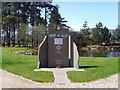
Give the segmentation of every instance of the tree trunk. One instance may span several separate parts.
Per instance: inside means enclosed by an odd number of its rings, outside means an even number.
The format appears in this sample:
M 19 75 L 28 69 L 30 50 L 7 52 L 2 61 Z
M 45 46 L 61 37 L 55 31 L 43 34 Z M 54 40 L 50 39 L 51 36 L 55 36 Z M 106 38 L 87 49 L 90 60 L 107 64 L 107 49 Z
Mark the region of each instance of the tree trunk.
M 19 39 L 18 42 L 19 48 L 21 46 L 20 41 Z
M 37 48 L 38 46 L 38 34 L 37 36 Z
M 34 44 L 33 37 L 32 35 L 32 48 L 34 48 Z
M 4 48 L 5 46 L 5 32 L 3 32 L 3 39 L 1 38 L 3 42 L 2 45 Z
M 7 40 L 7 46 L 10 47 L 10 33 L 8 33 Z
M 15 47 L 15 24 L 13 27 L 13 36 L 12 47 Z
M 7 46 L 10 47 L 10 26 L 8 24 L 8 26 L 7 30 L 8 28 L 7 33 Z

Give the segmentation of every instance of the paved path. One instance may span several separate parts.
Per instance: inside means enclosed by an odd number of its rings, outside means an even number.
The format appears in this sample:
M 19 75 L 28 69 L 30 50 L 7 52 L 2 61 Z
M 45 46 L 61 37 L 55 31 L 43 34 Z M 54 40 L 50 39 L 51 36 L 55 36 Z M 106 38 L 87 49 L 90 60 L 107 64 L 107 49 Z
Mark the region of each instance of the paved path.
M 27 79 L 17 75 L 10 73 L 0 69 L 0 82 L 2 79 L 2 87 L 0 88 L 118 88 L 118 74 L 116 74 L 106 78 L 97 80 L 92 82 L 86 83 L 88 82 L 82 83 L 74 83 L 64 84 L 48 83 L 41 83 L 35 82 L 31 80 Z
M 55 78 L 54 84 L 55 83 L 70 83 L 70 79 L 69 81 L 66 71 L 62 70 L 55 70 L 54 69 L 53 74 Z

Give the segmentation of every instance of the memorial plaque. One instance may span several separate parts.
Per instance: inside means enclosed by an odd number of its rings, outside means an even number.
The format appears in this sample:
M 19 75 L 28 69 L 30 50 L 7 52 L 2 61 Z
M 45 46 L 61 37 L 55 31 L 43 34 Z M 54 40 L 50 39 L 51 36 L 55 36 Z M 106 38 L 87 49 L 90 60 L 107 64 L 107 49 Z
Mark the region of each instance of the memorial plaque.
M 54 38 L 54 44 L 56 45 L 61 44 L 59 45 L 63 45 L 63 38 Z

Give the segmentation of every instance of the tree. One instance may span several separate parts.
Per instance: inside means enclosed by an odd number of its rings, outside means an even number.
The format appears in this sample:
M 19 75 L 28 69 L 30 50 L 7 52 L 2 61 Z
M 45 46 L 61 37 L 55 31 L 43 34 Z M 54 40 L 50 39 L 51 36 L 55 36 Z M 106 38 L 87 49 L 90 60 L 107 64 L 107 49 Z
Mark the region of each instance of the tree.
M 10 38 L 11 28 L 11 24 L 12 26 L 11 21 L 11 16 L 12 12 L 11 14 L 13 8 L 12 7 L 10 3 L 8 6 L 8 3 L 3 3 L 2 7 L 4 7 L 2 10 L 2 18 L 3 16 L 2 20 L 3 26 L 2 27 L 4 34 L 4 41 L 5 39 L 4 44 L 7 43 L 7 46 L 10 47 L 10 43 L 11 37 Z
M 87 26 L 88 24 L 86 20 L 83 25 L 84 29 L 85 28 L 89 27 Z
M 109 42 L 111 37 L 111 33 L 110 33 L 108 28 L 106 26 L 102 29 L 101 34 L 102 32 L 103 41 L 102 42 L 108 43 Z
M 14 8 L 16 4 L 17 3 L 11 2 L 5 2 L 3 3 L 2 4 L 2 18 L 3 28 L 2 29 L 4 33 L 4 41 L 5 39 L 4 43 L 4 47 L 6 42 L 7 44 L 8 47 L 10 47 L 11 43 L 14 48 L 15 44 L 16 36 L 15 34 L 18 27 L 17 24 L 18 20 L 16 12 L 18 12 L 16 10 L 18 9 Z
M 26 33 L 28 26 L 27 24 L 24 24 L 20 26 L 17 33 L 17 38 L 19 42 L 18 43 L 19 46 L 21 46 L 21 45 L 25 47 L 26 45 Z
M 81 35 L 83 36 L 84 44 L 85 45 L 91 44 L 91 34 L 89 30 L 89 27 L 87 26 L 88 24 L 86 20 L 85 23 L 83 25 L 83 29 L 81 29 Z
M 80 48 L 83 46 L 85 46 L 84 37 L 83 39 L 83 34 L 76 32 L 71 32 L 71 35 L 73 40 L 79 49 Z
M 38 47 L 41 42 L 42 41 L 44 36 L 45 36 L 45 32 L 44 31 L 45 27 L 42 25 L 40 26 L 36 26 L 32 27 L 32 48 L 37 47 Z
M 97 25 L 96 23 L 96 28 L 93 29 L 92 34 L 92 39 L 94 40 L 94 44 L 100 44 L 101 46 L 102 42 L 108 43 L 110 40 L 111 34 L 106 26 L 103 28 L 103 26 L 101 22 L 100 21 Z
M 63 18 L 61 18 L 61 15 L 59 13 L 58 6 L 56 6 L 56 8 L 55 6 L 51 12 L 51 16 L 49 21 L 50 23 L 51 28 L 52 27 L 56 27 L 57 25 L 61 25 L 62 23 Z
M 113 37 L 112 35 L 113 38 L 112 39 L 117 42 L 119 43 L 120 41 L 120 25 L 118 25 L 118 26 L 113 33 Z
M 58 17 L 61 17 L 58 19 L 61 21 L 60 19 L 62 19 L 60 14 L 61 13 L 57 12 L 58 11 L 58 7 L 54 5 L 52 5 L 52 2 L 3 2 L 2 5 L 2 42 L 4 47 L 7 43 L 8 48 L 9 47 L 12 45 L 14 47 L 16 43 L 17 42 L 18 42 L 17 44 L 25 46 L 29 46 L 28 45 L 27 43 L 31 44 L 30 43 L 30 42 L 28 38 L 27 37 L 32 37 L 30 38 L 33 40 L 34 37 L 33 38 L 34 34 L 32 35 L 32 31 L 33 31 L 33 33 L 38 33 L 36 32 L 38 31 L 33 29 L 38 26 L 38 27 L 42 28 L 43 26 L 47 28 L 43 28 L 44 32 L 44 34 L 46 34 L 48 30 L 48 24 L 50 24 L 50 20 L 49 20 L 53 12 L 56 10 L 57 13 L 58 13 Z M 29 25 L 34 28 L 32 28 L 31 33 L 29 33 L 30 31 L 26 30 L 28 31 L 25 30 L 27 25 L 28 27 Z M 35 44 L 40 42 L 39 41 L 38 39 L 34 39 L 38 41 L 32 41 L 36 43 L 34 44 L 37 45 L 39 44 Z M 23 35 L 23 37 L 20 37 L 20 35 Z M 27 41 L 28 42 L 23 41 L 26 39 Z M 26 38 L 25 37 L 24 35 L 27 35 Z M 56 14 L 55 12 L 54 16 Z M 22 32 L 19 31 L 24 31 Z M 56 20 L 58 20 L 57 18 Z M 34 45 L 33 43 L 32 45 Z M 39 36 L 38 37 L 39 39 Z

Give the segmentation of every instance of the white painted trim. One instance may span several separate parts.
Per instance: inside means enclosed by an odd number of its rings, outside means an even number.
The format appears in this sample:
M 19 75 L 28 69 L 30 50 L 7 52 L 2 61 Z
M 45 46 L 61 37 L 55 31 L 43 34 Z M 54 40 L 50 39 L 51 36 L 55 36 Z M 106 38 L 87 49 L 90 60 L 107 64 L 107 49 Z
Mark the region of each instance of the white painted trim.
M 68 53 L 69 54 L 68 57 L 70 61 L 71 57 L 71 36 L 69 34 L 69 44 L 68 42 L 69 46 L 68 44 L 69 48 Z

